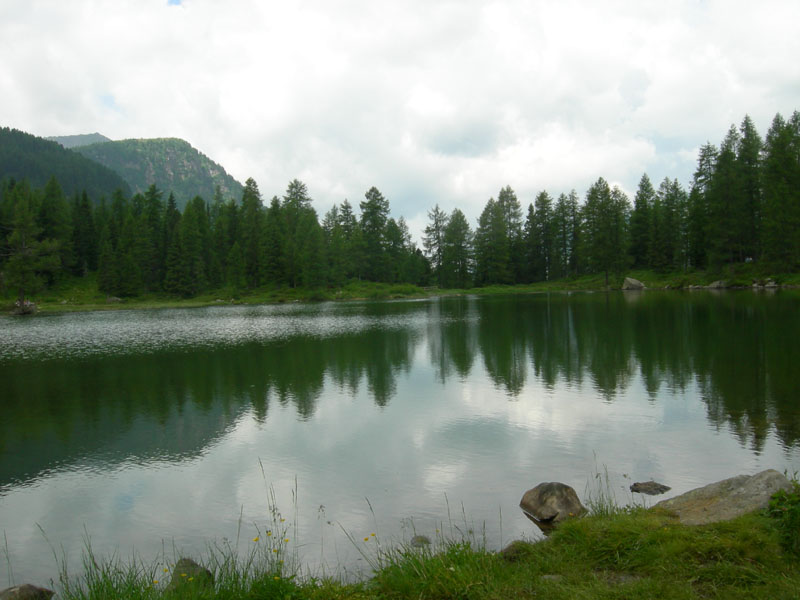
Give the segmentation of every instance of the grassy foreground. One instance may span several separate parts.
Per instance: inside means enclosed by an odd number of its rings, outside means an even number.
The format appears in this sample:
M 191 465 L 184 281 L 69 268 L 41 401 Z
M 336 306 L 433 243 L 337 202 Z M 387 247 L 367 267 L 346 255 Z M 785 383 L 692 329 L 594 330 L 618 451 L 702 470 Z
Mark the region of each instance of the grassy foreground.
M 777 522 L 762 514 L 751 514 L 726 523 L 694 527 L 680 525 L 674 517 L 663 511 L 634 507 L 565 522 L 547 540 L 538 543 L 514 542 L 503 552 L 490 552 L 469 542 L 440 540 L 428 548 L 399 547 L 367 557 L 376 571 L 370 579 L 348 584 L 333 578 L 296 578 L 283 563 L 280 545 L 257 550 L 246 560 L 214 558 L 207 565 L 215 575 L 216 583 L 212 588 L 188 583 L 172 591 L 158 577 L 168 578 L 168 568 L 122 567 L 117 564 L 99 565 L 93 557 L 86 561 L 87 570 L 81 581 L 62 586 L 61 599 L 164 599 L 175 598 L 268 599 L 275 598 L 310 599 L 409 599 L 602 598 L 652 598 L 681 599 L 700 598 L 797 599 L 800 588 L 800 559 L 784 551 Z
M 773 281 L 781 285 L 800 286 L 800 273 L 776 274 L 762 270 L 751 264 L 734 265 L 722 272 L 693 272 L 661 273 L 653 271 L 633 271 L 611 277 L 607 289 L 603 274 L 591 275 L 520 285 L 495 285 L 477 288 L 459 289 L 424 288 L 409 284 L 390 284 L 360 281 L 352 281 L 340 287 L 311 289 L 272 286 L 240 292 L 227 289 L 211 291 L 192 298 L 183 298 L 160 294 L 145 294 L 128 298 L 108 298 L 98 290 L 94 273 L 84 278 L 71 278 L 31 297 L 41 312 L 63 312 L 123 309 L 184 308 L 231 304 L 275 304 L 279 303 L 369 299 L 373 300 L 471 294 L 483 295 L 569 291 L 620 289 L 626 275 L 638 279 L 652 289 L 685 289 L 691 286 L 703 286 L 722 279 L 731 287 L 749 287 L 755 282 Z M 0 297 L 0 312 L 11 312 L 15 297 L 6 290 L 6 297 Z

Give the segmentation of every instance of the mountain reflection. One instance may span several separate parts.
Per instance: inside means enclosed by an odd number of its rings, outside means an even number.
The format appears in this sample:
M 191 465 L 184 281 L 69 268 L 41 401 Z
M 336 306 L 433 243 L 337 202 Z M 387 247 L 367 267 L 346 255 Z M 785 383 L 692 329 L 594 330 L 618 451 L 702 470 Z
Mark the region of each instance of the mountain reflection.
M 683 392 L 694 386 L 700 390 L 709 421 L 716 427 L 729 426 L 743 443 L 760 452 L 771 431 L 788 447 L 797 444 L 800 433 L 800 383 L 795 370 L 800 361 L 800 294 L 789 290 L 770 296 L 748 292 L 736 293 L 541 294 L 500 297 L 452 297 L 425 302 L 342 305 L 333 309 L 333 319 L 359 312 L 373 318 L 372 325 L 349 332 L 345 323 L 335 335 L 300 334 L 271 339 L 95 357 L 0 360 L 0 394 L 3 416 L 0 420 L 0 485 L 28 480 L 51 468 L 82 460 L 173 459 L 200 454 L 248 411 L 260 422 L 268 419 L 272 405 L 293 406 L 300 420 L 311 419 L 328 385 L 354 397 L 363 386 L 375 405 L 384 406 L 396 396 L 398 375 L 412 373 L 417 347 L 426 348 L 437 382 L 466 381 L 482 368 L 494 386 L 512 399 L 521 399 L 532 378 L 556 393 L 561 385 L 578 386 L 593 390 L 603 401 L 612 402 L 640 376 L 650 402 L 658 402 L 662 392 Z

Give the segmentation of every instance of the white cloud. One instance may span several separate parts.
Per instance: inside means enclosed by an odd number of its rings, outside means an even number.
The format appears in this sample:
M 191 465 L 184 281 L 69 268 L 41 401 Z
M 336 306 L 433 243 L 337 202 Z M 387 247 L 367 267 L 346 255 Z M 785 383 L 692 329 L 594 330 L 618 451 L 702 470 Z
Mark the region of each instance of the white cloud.
M 694 166 L 692 150 L 707 141 L 719 142 L 729 125 L 750 113 L 763 136 L 775 112 L 791 113 L 800 90 L 795 64 L 800 46 L 794 27 L 800 20 L 800 5 L 793 1 L 676 3 L 479 1 L 449 2 L 280 2 L 189 0 L 125 0 L 117 2 L 6 0 L 0 10 L 0 93 L 5 124 L 40 135 L 100 132 L 112 138 L 181 136 L 242 180 L 253 176 L 266 198 L 281 193 L 295 176 L 305 180 L 320 212 L 347 197 L 356 205 L 370 186 L 376 185 L 418 233 L 427 212 L 436 202 L 447 212 L 459 206 L 474 223 L 484 203 L 504 185 L 512 185 L 525 205 L 543 188 L 556 195 L 574 188 L 581 194 L 600 175 L 632 192 L 644 170 L 657 182 L 669 175 L 688 185 Z

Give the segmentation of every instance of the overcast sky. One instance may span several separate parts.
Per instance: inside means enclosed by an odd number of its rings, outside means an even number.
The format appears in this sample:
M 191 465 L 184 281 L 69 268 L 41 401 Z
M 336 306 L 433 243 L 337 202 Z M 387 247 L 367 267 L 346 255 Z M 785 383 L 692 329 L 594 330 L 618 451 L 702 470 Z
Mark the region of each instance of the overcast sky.
M 526 207 L 543 188 L 554 196 L 574 188 L 581 195 L 600 176 L 632 195 L 643 171 L 657 184 L 667 175 L 689 185 L 700 144 L 719 143 L 730 125 L 750 114 L 763 137 L 776 111 L 788 116 L 800 106 L 800 1 L 578 1 L 286 0 L 1 0 L 0 11 L 0 124 L 43 136 L 99 132 L 111 138 L 181 137 L 243 181 L 253 176 L 265 198 L 282 194 L 291 178 L 304 180 L 320 215 L 346 198 L 356 207 L 373 184 L 389 199 L 394 217 L 405 216 L 415 234 L 427 224 L 427 212 L 437 203 L 447 212 L 460 207 L 474 225 L 487 199 L 509 184 Z

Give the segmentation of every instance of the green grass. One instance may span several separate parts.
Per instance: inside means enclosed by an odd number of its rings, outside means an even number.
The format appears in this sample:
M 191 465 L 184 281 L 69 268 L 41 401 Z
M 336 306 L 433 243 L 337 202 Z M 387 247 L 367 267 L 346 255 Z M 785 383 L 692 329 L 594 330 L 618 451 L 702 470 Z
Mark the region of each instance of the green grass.
M 656 509 L 628 508 L 610 514 L 590 516 L 565 522 L 543 542 L 514 542 L 514 553 L 491 552 L 475 541 L 438 539 L 429 547 L 403 546 L 382 550 L 373 558 L 376 570 L 371 578 L 348 584 L 334 578 L 297 578 L 297 571 L 278 564 L 270 546 L 252 543 L 250 556 L 237 560 L 230 548 L 214 548 L 206 564 L 217 581 L 213 588 L 187 586 L 178 591 L 167 591 L 162 564 L 125 566 L 116 561 L 100 563 L 91 554 L 86 562 L 86 573 L 80 580 L 62 583 L 59 596 L 67 600 L 187 598 L 245 599 L 270 598 L 436 599 L 455 598 L 482 600 L 509 598 L 654 598 L 677 599 L 710 598 L 796 598 L 800 585 L 800 561 L 782 550 L 778 531 L 766 515 L 751 514 L 729 522 L 697 527 L 683 526 L 669 513 Z
M 106 295 L 98 292 L 95 274 L 82 278 L 68 278 L 31 297 L 42 312 L 195 307 L 229 304 L 271 304 L 344 300 L 377 300 L 470 294 L 481 295 L 523 294 L 562 291 L 620 290 L 626 276 L 641 280 L 650 289 L 685 289 L 692 285 L 704 286 L 718 280 L 725 280 L 729 286 L 750 288 L 754 282 L 764 283 L 771 279 L 778 284 L 800 286 L 800 273 L 775 273 L 760 265 L 740 264 L 727 267 L 720 271 L 698 271 L 663 273 L 647 270 L 633 270 L 621 275 L 610 276 L 608 288 L 603 274 L 583 276 L 523 285 L 495 285 L 465 289 L 443 289 L 435 287 L 420 287 L 409 284 L 391 284 L 352 280 L 341 287 L 326 287 L 310 289 L 281 286 L 266 286 L 253 290 L 240 291 L 224 288 L 207 292 L 192 298 L 184 298 L 161 294 L 144 294 L 134 297 L 109 300 Z M 0 298 L 0 312 L 11 312 L 15 297 L 6 290 L 6 295 Z

